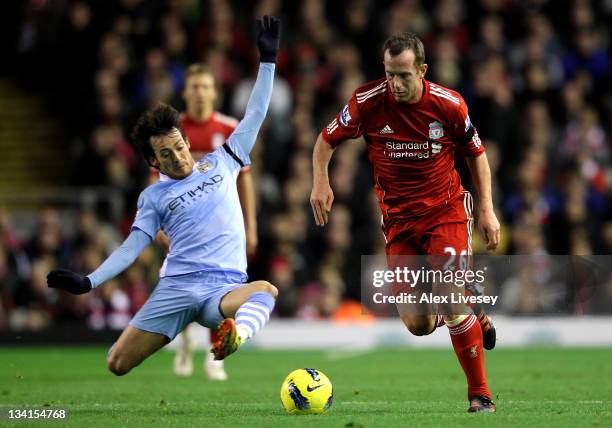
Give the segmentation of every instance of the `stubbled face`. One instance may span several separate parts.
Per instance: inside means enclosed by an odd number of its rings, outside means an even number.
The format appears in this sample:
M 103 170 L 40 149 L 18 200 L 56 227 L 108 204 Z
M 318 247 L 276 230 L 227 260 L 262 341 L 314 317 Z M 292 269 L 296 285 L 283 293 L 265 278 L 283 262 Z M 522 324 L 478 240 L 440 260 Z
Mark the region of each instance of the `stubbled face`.
M 155 155 L 151 160 L 152 165 L 158 167 L 162 173 L 173 179 L 182 179 L 187 177 L 191 174 L 194 165 L 194 161 L 189 149 L 189 143 L 183 137 L 178 129 L 174 128 L 171 132 L 165 135 L 153 137 L 151 139 L 151 146 Z
M 383 62 L 388 85 L 395 100 L 402 103 L 415 103 L 419 101 L 422 95 L 423 85 L 422 81 L 427 69 L 427 64 L 423 64 L 419 66 L 415 66 L 415 53 L 411 50 L 404 50 L 398 55 L 392 57 L 387 49 L 384 54 Z
M 186 80 L 183 92 L 183 97 L 186 104 L 187 110 L 191 112 L 209 110 L 213 108 L 217 99 L 217 95 L 214 77 L 209 74 L 197 74 L 189 76 Z

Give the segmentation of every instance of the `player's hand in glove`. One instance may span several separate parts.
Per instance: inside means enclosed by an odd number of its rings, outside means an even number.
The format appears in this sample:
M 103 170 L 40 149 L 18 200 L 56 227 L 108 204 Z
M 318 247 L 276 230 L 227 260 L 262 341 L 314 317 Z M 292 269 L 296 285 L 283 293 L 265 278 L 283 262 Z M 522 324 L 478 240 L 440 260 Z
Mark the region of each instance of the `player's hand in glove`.
M 89 292 L 92 288 L 90 280 L 85 276 L 80 275 L 66 269 L 56 269 L 47 274 L 47 284 L 49 288 L 58 288 L 63 289 L 73 294 L 83 294 Z
M 280 19 L 266 15 L 262 18 L 257 20 L 256 42 L 260 53 L 260 62 L 269 62 L 274 63 L 276 60 L 279 48 L 280 34 Z

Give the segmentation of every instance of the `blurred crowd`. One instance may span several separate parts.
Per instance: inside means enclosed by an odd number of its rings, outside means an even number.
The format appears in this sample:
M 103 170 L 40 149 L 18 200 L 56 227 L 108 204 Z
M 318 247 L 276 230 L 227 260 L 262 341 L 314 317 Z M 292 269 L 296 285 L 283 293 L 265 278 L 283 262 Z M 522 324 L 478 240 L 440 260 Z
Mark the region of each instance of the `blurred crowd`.
M 240 118 L 243 114 L 258 62 L 253 30 L 255 17 L 268 13 L 282 17 L 282 38 L 271 108 L 253 155 L 253 171 L 258 197 L 259 249 L 250 262 L 250 278 L 267 278 L 281 290 L 276 315 L 312 319 L 360 316 L 360 255 L 384 253 L 379 214 L 363 140 L 343 144 L 336 152 L 329 175 L 336 199 L 328 227 L 316 228 L 308 205 L 312 181 L 311 154 L 318 132 L 338 113 L 359 85 L 383 76 L 381 45 L 388 36 L 406 30 L 416 32 L 425 43 L 428 79 L 461 92 L 486 148 L 492 170 L 495 203 L 502 226 L 502 244 L 497 253 L 533 255 L 559 254 L 582 255 L 612 253 L 610 134 L 612 122 L 612 60 L 609 36 L 612 20 L 612 1 L 564 0 L 436 0 L 307 0 L 299 2 L 272 0 L 249 2 L 221 0 L 31 0 L 23 2 L 15 45 L 18 74 L 23 81 L 34 81 L 61 102 L 57 111 L 71 136 L 70 156 L 75 186 L 111 186 L 122 191 L 126 209 L 119 218 L 103 206 L 74 213 L 78 220 L 69 230 L 62 228 L 58 208 L 41 210 L 37 228 L 25 239 L 14 235 L 9 211 L 0 211 L 0 328 L 43 328 L 53 322 L 84 320 L 93 328 L 122 328 L 155 286 L 163 250 L 151 246 L 127 272 L 87 296 L 70 296 L 46 289 L 45 274 L 55 265 L 86 272 L 93 270 L 125 237 L 133 219 L 137 194 L 146 186 L 147 170 L 127 137 L 137 114 L 161 100 L 182 110 L 183 70 L 193 62 L 204 62 L 214 69 L 221 94 L 218 110 Z M 563 313 L 593 313 L 601 309 L 577 304 L 550 305 L 545 292 L 535 297 L 532 282 L 518 280 L 507 285 L 508 296 L 527 295 L 532 298 L 500 299 L 501 311 L 512 314 Z M 467 188 L 471 188 L 462 159 L 457 160 Z M 475 251 L 484 251 L 481 243 L 475 241 Z M 612 306 L 612 289 L 606 297 Z

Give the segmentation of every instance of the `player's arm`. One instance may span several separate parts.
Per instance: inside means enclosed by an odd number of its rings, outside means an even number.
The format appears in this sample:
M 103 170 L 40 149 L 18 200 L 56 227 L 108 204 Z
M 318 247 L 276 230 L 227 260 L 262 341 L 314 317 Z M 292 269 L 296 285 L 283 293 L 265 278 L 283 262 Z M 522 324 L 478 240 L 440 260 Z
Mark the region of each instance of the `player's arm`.
M 363 132 L 361 124 L 361 114 L 358 108 L 358 104 L 355 92 L 349 101 L 340 112 L 328 126 L 324 128 L 317 138 L 313 152 L 313 187 L 310 200 L 316 224 L 322 227 L 326 225 L 328 221 L 328 217 L 331 210 L 334 197 L 329 181 L 328 169 L 331 158 L 336 147 L 349 139 L 353 139 L 361 136 Z
M 493 250 L 497 248 L 500 240 L 500 225 L 495 213 L 492 199 L 491 180 L 491 175 L 490 168 L 486 154 L 484 152 L 476 157 L 466 156 L 466 161 L 472 177 L 478 196 L 479 207 L 478 212 L 478 228 L 486 243 L 487 250 Z
M 310 201 L 315 221 L 317 226 L 325 226 L 328 221 L 328 215 L 331 210 L 334 198 L 333 191 L 330 185 L 328 171 L 329 164 L 335 149 L 329 143 L 325 141 L 321 132 L 318 136 L 313 152 L 313 188 L 311 194 Z
M 491 173 L 484 147 L 476 129 L 472 123 L 468 114 L 468 106 L 459 94 L 459 105 L 449 104 L 450 108 L 447 112 L 452 136 L 464 155 L 478 195 L 478 228 L 486 244 L 487 251 L 497 249 L 500 239 L 500 225 L 494 211 L 491 186 Z
M 169 252 L 170 244 L 170 240 L 166 233 L 162 230 L 159 230 L 156 235 L 155 240 L 156 244 L 160 246 L 166 254 Z
M 247 248 L 247 256 L 252 257 L 255 253 L 258 242 L 257 230 L 256 211 L 256 199 L 253 178 L 249 169 L 240 171 L 237 181 L 237 188 L 245 224 L 245 228 Z
M 84 276 L 65 269 L 57 269 L 49 273 L 47 277 L 47 283 L 50 288 L 60 288 L 75 294 L 82 294 L 87 292 L 119 274 L 133 263 L 144 248 L 150 244 L 160 228 L 160 217 L 150 194 L 145 191 L 139 195 L 137 207 L 138 208 L 131 232 L 121 246 L 117 249 L 90 275 Z
M 139 229 L 134 229 L 119 248 L 118 248 L 92 273 L 86 276 L 78 274 L 66 269 L 56 269 L 50 272 L 47 277 L 47 283 L 49 288 L 61 288 L 73 294 L 83 294 L 98 286 L 104 282 L 113 278 L 126 269 L 133 263 L 144 248 L 149 245 L 152 241 L 151 237 L 147 234 Z
M 273 17 L 264 16 L 263 19 L 257 19 L 257 44 L 260 54 L 260 64 L 255 84 L 246 107 L 245 115 L 228 139 L 227 143 L 232 150 L 238 145 L 244 154 L 249 154 L 256 141 L 257 134 L 266 116 L 272 93 L 276 57 L 279 49 L 280 33 L 280 21 Z

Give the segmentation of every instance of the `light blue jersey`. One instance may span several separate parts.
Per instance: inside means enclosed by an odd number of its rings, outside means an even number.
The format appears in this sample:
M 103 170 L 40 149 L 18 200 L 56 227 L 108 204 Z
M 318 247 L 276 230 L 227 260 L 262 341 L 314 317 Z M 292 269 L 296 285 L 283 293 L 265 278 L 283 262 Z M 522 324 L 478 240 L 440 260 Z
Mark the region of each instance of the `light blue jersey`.
M 226 144 L 203 158 L 195 165 L 191 175 L 181 180 L 168 179 L 151 185 L 142 192 L 138 201 L 138 210 L 132 228 L 138 228 L 153 238 L 161 227 L 168 236 L 171 244 L 169 252 L 160 272 L 160 277 L 181 275 L 201 271 L 233 271 L 244 274 L 246 280 L 246 243 L 244 222 L 236 185 L 236 181 L 240 168 L 250 164 L 249 156 L 243 150 L 242 146 L 229 139 Z
M 178 180 L 169 179 L 152 184 L 141 193 L 138 202 L 138 209 L 131 233 L 121 246 L 110 255 L 101 266 L 89 275 L 92 287 L 96 287 L 120 273 L 133 263 L 143 249 L 152 242 L 158 230 L 163 229 L 170 239 L 170 250 L 159 277 L 170 277 L 198 272 L 203 273 L 210 272 L 212 276 L 224 273 L 241 282 L 246 282 L 246 243 L 243 217 L 236 187 L 236 178 L 241 167 L 250 164 L 249 154 L 255 142 L 270 101 L 275 67 L 274 63 L 261 63 L 256 81 L 243 118 L 225 144 L 196 163 L 193 171 L 188 177 Z
M 171 340 L 191 322 L 195 321 L 207 327 L 218 327 L 225 316 L 220 309 L 221 299 L 229 292 L 242 286 L 247 279 L 246 244 L 243 217 L 236 187 L 236 179 L 240 168 L 250 163 L 249 156 L 266 113 L 270 101 L 275 64 L 262 62 L 244 117 L 224 145 L 197 162 L 190 176 L 180 180 L 167 179 L 151 185 L 142 192 L 138 201 L 138 210 L 129 237 L 94 272 L 88 275 L 92 287 L 96 287 L 124 270 L 135 261 L 142 250 L 152 242 L 158 230 L 163 229 L 170 239 L 170 250 L 160 273 L 160 281 L 150 298 L 129 323 L 134 327 L 146 331 L 161 334 Z

